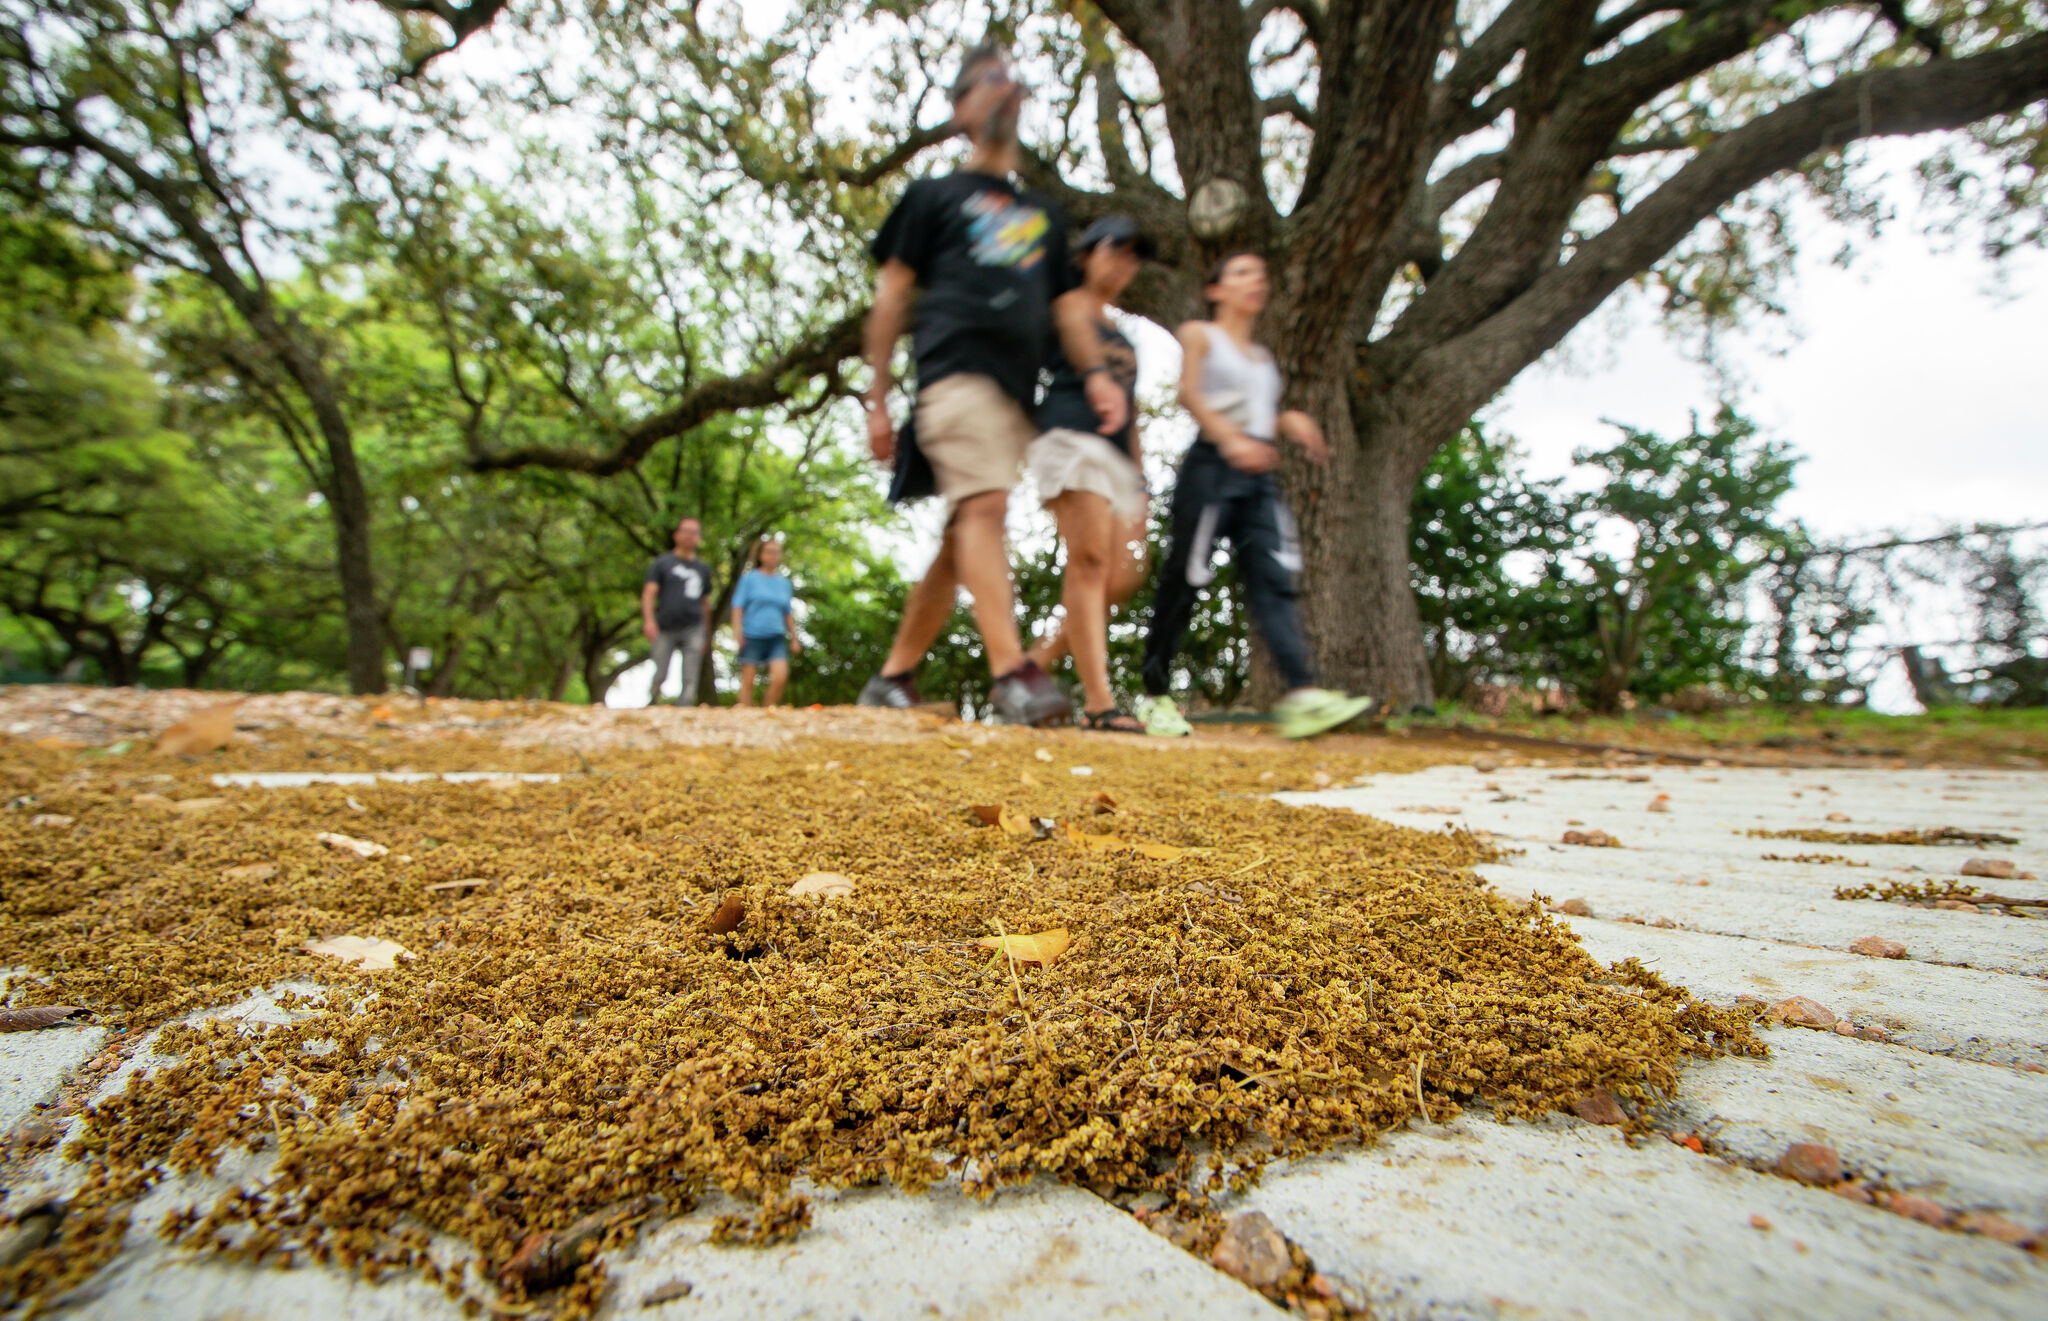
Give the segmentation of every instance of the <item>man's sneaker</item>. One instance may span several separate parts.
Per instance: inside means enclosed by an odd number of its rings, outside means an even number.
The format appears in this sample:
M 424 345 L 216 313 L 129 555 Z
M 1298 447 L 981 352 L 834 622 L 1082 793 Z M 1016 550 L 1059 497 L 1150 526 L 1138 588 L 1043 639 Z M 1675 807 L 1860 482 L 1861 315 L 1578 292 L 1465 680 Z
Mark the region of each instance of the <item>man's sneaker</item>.
M 1291 739 L 1309 738 L 1340 726 L 1374 708 L 1374 699 L 1368 696 L 1352 696 L 1324 689 L 1311 688 L 1298 691 L 1285 697 L 1273 710 L 1276 729 L 1281 736 Z
M 921 704 L 921 699 L 909 676 L 893 677 L 878 674 L 865 683 L 858 699 L 858 705 L 908 710 Z
M 992 690 L 991 703 L 996 713 L 1007 723 L 1030 726 L 1039 726 L 1071 722 L 1073 715 L 1073 704 L 1036 663 L 1027 660 L 1012 672 L 996 680 Z
M 1158 737 L 1183 737 L 1192 734 L 1191 726 L 1171 699 L 1163 696 L 1155 697 L 1147 695 L 1139 698 L 1133 708 L 1134 714 L 1145 723 L 1147 734 Z

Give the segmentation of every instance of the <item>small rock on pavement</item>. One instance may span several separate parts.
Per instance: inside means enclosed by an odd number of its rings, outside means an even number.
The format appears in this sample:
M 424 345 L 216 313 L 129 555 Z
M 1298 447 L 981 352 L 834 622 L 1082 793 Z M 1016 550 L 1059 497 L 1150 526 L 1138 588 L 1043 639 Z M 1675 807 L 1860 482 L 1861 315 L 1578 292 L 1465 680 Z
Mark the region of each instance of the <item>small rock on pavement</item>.
M 1583 898 L 1570 898 L 1554 906 L 1553 911 L 1572 916 L 1590 917 L 1594 914 L 1591 907 Z
M 665 1303 L 688 1297 L 693 1291 L 692 1282 L 681 1280 L 672 1280 L 655 1288 L 642 1298 L 640 1305 L 644 1308 L 658 1306 Z
M 1917 1194 L 1901 1193 L 1889 1193 L 1881 1196 L 1879 1200 L 1884 1207 L 1896 1214 L 1921 1221 L 1938 1228 L 1947 1226 L 1950 1221 L 1949 1212 L 1931 1199 Z
M 1627 1117 L 1614 1096 L 1605 1089 L 1596 1089 L 1587 1095 L 1579 1098 L 1573 1102 L 1574 1113 L 1587 1122 L 1602 1125 L 1626 1125 Z
M 1962 864 L 1960 874 L 1964 876 L 2005 880 L 2014 878 L 2017 872 L 2017 867 L 2011 860 L 1991 858 L 1970 858 Z
M 1907 949 L 1902 943 L 1873 935 L 1860 938 L 1852 942 L 1849 947 L 1852 953 L 1869 957 L 1892 959 L 1904 959 L 1907 955 Z
M 1251 1211 L 1232 1217 L 1211 1255 L 1212 1264 L 1254 1288 L 1262 1289 L 1277 1285 L 1294 1265 L 1285 1239 L 1264 1213 Z
M 1825 1029 L 1831 1029 L 1838 1020 L 1832 1012 L 1809 998 L 1794 996 L 1771 1006 L 1767 1016 L 1775 1020 L 1801 1026 Z
M 1801 1182 L 1818 1186 L 1829 1186 L 1840 1182 L 1843 1176 L 1839 1154 L 1833 1147 L 1815 1143 L 1792 1143 L 1787 1146 L 1778 1163 L 1778 1174 Z
M 1967 901 L 1952 899 L 1939 899 L 1934 902 L 1934 907 L 1939 910 L 1958 911 L 1977 911 L 1978 905 Z
M 1760 1214 L 1752 1214 L 1748 1220 L 1751 1227 L 1760 1231 L 1769 1231 L 1772 1227 L 1770 1221 Z
M 1476 772 L 1483 773 L 1491 773 L 1499 770 L 1499 764 L 1496 759 L 1483 756 L 1473 758 L 1471 765 Z

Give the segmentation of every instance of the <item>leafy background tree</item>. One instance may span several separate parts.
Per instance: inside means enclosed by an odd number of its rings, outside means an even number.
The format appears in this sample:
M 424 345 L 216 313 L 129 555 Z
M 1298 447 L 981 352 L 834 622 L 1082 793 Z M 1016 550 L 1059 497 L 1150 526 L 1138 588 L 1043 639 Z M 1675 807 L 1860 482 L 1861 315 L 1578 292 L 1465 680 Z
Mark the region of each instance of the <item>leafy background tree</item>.
M 1332 468 L 1286 473 L 1313 552 L 1304 588 L 1325 674 L 1405 703 L 1536 682 L 1604 707 L 1705 685 L 1728 695 L 1850 702 L 1867 689 L 1872 655 L 1919 643 L 1952 692 L 1973 700 L 2039 700 L 2038 550 L 2025 529 L 1967 529 L 1829 545 L 1776 518 L 1765 451 L 1732 416 L 1674 442 L 1632 433 L 1596 459 L 1603 484 L 1582 493 L 1521 478 L 1510 444 L 1469 424 L 1497 390 L 1624 284 L 1640 282 L 1694 335 L 1770 311 L 1799 238 L 1789 211 L 1806 194 L 1849 221 L 1875 223 L 1853 144 L 1876 135 L 1926 133 L 1927 186 L 2000 248 L 2040 240 L 2038 156 L 2048 55 L 2037 6 L 1526 0 L 1210 5 L 1154 0 L 1081 5 L 793 6 L 779 29 L 751 30 L 735 10 L 501 0 L 308 6 L 213 0 L 0 0 L 0 318 L 0 640 L 12 669 L 120 682 L 383 688 L 411 645 L 433 648 L 433 692 L 601 700 L 640 653 L 634 600 L 643 567 L 684 513 L 704 518 L 720 611 L 750 543 L 783 535 L 818 642 L 797 664 L 798 700 L 841 700 L 885 647 L 902 587 L 847 381 L 870 277 L 864 245 L 902 182 L 952 152 L 943 90 L 963 43 L 985 30 L 1013 41 L 1038 86 L 1026 167 L 1081 223 L 1113 207 L 1138 213 L 1163 245 L 1128 309 L 1169 325 L 1194 307 L 1196 273 L 1226 246 L 1265 251 L 1279 280 L 1270 320 L 1300 397 L 1333 435 Z M 1187 690 L 1205 707 L 1259 701 L 1261 673 L 1227 574 L 1211 586 L 1185 652 Z M 963 612 L 925 675 L 930 691 L 986 698 Z M 1964 584 L 1970 604 L 1938 635 L 1897 628 L 1903 602 L 1930 580 Z M 1058 549 L 1023 546 L 1019 614 L 1039 628 L 1056 612 Z M 1117 671 L 1134 674 L 1143 596 L 1112 625 Z

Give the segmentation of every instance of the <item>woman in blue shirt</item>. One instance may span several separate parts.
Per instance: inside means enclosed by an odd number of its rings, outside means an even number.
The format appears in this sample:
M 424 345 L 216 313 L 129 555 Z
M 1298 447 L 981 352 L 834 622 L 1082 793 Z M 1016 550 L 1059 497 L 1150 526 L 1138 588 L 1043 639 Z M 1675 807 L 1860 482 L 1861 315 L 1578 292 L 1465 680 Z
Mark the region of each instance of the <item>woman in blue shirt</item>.
M 755 547 L 752 569 L 741 577 L 732 597 L 732 622 L 739 649 L 740 676 L 738 706 L 750 708 L 759 666 L 768 666 L 769 683 L 764 706 L 779 704 L 787 683 L 789 657 L 800 650 L 793 610 L 793 585 L 780 571 L 782 549 L 779 543 L 764 536 Z

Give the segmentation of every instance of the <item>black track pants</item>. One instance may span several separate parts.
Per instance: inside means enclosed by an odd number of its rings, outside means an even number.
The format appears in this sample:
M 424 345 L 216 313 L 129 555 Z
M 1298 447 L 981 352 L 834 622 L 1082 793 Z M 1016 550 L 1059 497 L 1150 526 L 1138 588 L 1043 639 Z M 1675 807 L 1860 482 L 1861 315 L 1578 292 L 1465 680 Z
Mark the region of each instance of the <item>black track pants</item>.
M 1238 575 L 1252 617 L 1289 690 L 1313 685 L 1314 678 L 1297 606 L 1297 581 L 1302 559 L 1294 525 L 1272 473 L 1246 473 L 1230 466 L 1213 444 L 1197 439 L 1183 461 L 1171 500 L 1169 544 L 1160 572 L 1141 671 L 1146 692 L 1161 697 L 1169 691 L 1174 661 L 1198 592 L 1212 577 L 1211 560 L 1216 541 L 1230 540 Z

